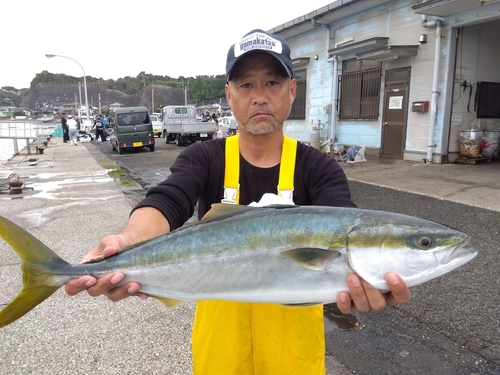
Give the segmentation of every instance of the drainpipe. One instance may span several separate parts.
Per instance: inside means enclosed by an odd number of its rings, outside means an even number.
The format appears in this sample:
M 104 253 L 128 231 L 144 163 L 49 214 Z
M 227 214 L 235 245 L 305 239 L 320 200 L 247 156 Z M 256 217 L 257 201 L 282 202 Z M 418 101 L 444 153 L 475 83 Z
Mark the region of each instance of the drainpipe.
M 337 139 L 337 118 L 336 113 L 338 106 L 338 80 L 339 74 L 338 59 L 337 55 L 333 55 L 331 59 L 333 60 L 333 72 L 332 85 L 332 89 L 331 120 L 331 127 L 330 134 L 332 145 L 332 147 Z
M 338 66 L 338 60 L 336 55 L 333 58 L 334 65 L 333 66 L 333 73 L 332 92 L 331 96 L 332 100 L 330 112 L 330 126 L 327 132 L 327 138 L 330 137 L 320 146 L 328 145 L 328 152 L 333 145 L 336 137 L 336 122 L 337 122 L 335 110 L 336 108 L 337 88 Z M 328 52 L 330 48 L 331 44 L 331 26 L 327 24 L 318 23 L 316 18 L 312 18 L 311 21 L 312 26 L 316 28 L 324 27 L 327 31 L 327 39 L 326 50 L 325 55 L 328 56 Z M 328 59 L 328 63 L 332 61 L 331 59 Z
M 436 38 L 434 62 L 431 103 L 429 132 L 428 135 L 427 157 L 426 162 L 433 163 L 433 151 L 436 146 L 434 139 L 434 134 L 437 121 L 437 104 L 440 91 L 438 91 L 439 73 L 440 62 L 441 42 L 443 37 L 442 32 L 443 24 L 442 20 L 427 21 L 427 16 L 422 14 L 422 26 L 426 28 L 429 27 L 436 27 Z

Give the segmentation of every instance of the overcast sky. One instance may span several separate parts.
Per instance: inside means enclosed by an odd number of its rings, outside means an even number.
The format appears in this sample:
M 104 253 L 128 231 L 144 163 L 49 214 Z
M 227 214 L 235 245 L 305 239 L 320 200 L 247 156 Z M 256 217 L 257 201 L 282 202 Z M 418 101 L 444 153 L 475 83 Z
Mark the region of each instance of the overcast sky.
M 44 0 L 11 0 L 2 2 L 0 29 L 2 44 L 0 51 L 0 86 L 12 86 L 19 89 L 28 87 L 36 74 L 46 70 L 52 73 L 82 76 L 82 69 L 73 61 L 58 57 L 47 59 L 44 54 L 55 54 L 70 57 L 82 65 L 87 76 L 106 79 L 116 79 L 127 76 L 135 77 L 141 72 L 170 77 L 224 74 L 226 54 L 229 46 L 250 30 L 257 28 L 268 30 L 329 4 L 334 0 L 310 0 L 293 2 L 281 0 L 254 1 L 204 0 L 92 0 L 80 1 Z

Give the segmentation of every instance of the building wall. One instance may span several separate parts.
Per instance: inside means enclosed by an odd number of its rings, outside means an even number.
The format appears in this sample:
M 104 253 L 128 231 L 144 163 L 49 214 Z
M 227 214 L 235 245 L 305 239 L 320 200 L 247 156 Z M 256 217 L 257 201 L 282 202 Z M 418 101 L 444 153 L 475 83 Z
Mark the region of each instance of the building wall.
M 436 53 L 436 27 L 425 28 L 422 24 L 422 16 L 413 12 L 411 7 L 416 2 L 412 0 L 401 0 L 388 2 L 350 16 L 337 19 L 329 24 L 331 33 L 324 27 L 319 27 L 287 39 L 291 47 L 293 58 L 310 57 L 307 67 L 306 120 L 287 120 L 285 132 L 305 141 L 309 140 L 309 134 L 319 124 L 324 127 L 321 131 L 321 140 L 333 139 L 345 145 L 361 145 L 378 151 L 381 146 L 385 77 L 386 70 L 410 66 L 411 72 L 404 160 L 420 160 L 425 158 L 428 149 L 431 110 L 427 113 L 411 113 L 411 103 L 415 101 L 428 101 L 431 105 L 434 64 Z M 469 129 L 471 121 L 475 119 L 473 108 L 474 89 L 468 111 L 469 91 L 459 85 L 464 81 L 475 83 L 480 80 L 500 82 L 500 40 L 498 36 L 500 12 L 500 4 L 490 4 L 441 18 L 428 16 L 428 21 L 442 19 L 444 23 L 440 50 L 437 55 L 439 60 L 438 91 L 436 122 L 432 142 L 435 163 L 453 159 L 453 153 L 458 154 L 459 147 L 458 136 L 459 131 Z M 379 116 L 376 121 L 335 121 L 337 115 L 331 110 L 336 105 L 333 93 L 335 88 L 333 62 L 328 60 L 329 56 L 328 50 L 334 48 L 335 44 L 344 41 L 357 42 L 376 37 L 389 37 L 388 45 L 419 45 L 417 56 L 405 57 L 381 62 L 382 74 Z M 485 128 L 500 129 L 499 120 L 481 120 L 480 127 Z M 340 70 L 344 60 L 355 58 L 354 54 L 338 56 Z M 420 34 L 427 34 L 427 43 L 419 44 Z M 460 31 L 461 41 L 456 39 Z M 325 22 L 319 17 L 318 23 Z
M 334 22 L 330 25 L 332 38 L 330 48 L 334 47 L 335 43 L 351 39 L 355 42 L 375 37 L 389 37 L 389 45 L 419 45 L 418 40 L 421 33 L 428 34 L 428 44 L 420 45 L 417 56 L 381 62 L 382 70 L 411 66 L 411 81 L 409 95 L 409 101 L 431 100 L 432 77 L 435 41 L 435 29 L 427 29 L 421 26 L 421 16 L 413 13 L 411 6 L 414 1 L 398 1 L 376 7 L 370 10 Z M 322 112 L 326 104 L 333 104 L 331 96 L 332 88 L 333 64 L 327 61 L 328 55 L 325 44 L 326 28 L 320 28 L 288 40 L 295 58 L 304 55 L 313 56 L 318 53 L 318 61 L 311 60 L 308 69 L 307 94 L 308 98 L 307 109 L 308 115 L 305 121 L 287 120 L 287 127 L 307 129 L 319 119 L 327 124 L 331 124 L 331 116 Z M 380 149 L 383 104 L 384 78 L 383 74 L 381 86 L 381 96 L 378 121 L 338 121 L 337 140 L 346 145 L 361 145 L 376 149 Z M 427 138 L 429 122 L 429 114 L 416 114 L 409 111 L 406 146 L 406 150 L 424 154 L 427 149 Z M 450 43 L 448 28 L 441 52 L 441 84 L 445 81 L 449 59 L 447 43 Z M 443 126 L 436 128 L 436 142 L 439 146 Z M 355 58 L 355 54 L 339 56 L 339 69 L 343 60 Z M 444 108 L 444 101 L 440 98 L 439 108 Z M 326 139 L 329 135 L 326 130 L 321 135 Z M 441 90 L 445 91 L 444 84 Z M 440 152 L 439 147 L 435 152 Z
M 310 138 L 310 134 L 313 128 L 323 127 L 324 128 L 321 132 L 322 139 L 327 138 L 327 129 L 331 123 L 331 117 L 329 107 L 331 103 L 333 78 L 333 64 L 327 61 L 327 44 L 327 29 L 321 27 L 288 41 L 291 46 L 292 54 L 292 58 L 309 57 L 309 64 L 302 66 L 294 67 L 295 70 L 307 69 L 306 94 L 306 120 L 290 120 L 286 122 L 286 126 L 285 133 L 305 142 L 309 142 Z M 318 60 L 314 59 L 317 54 Z

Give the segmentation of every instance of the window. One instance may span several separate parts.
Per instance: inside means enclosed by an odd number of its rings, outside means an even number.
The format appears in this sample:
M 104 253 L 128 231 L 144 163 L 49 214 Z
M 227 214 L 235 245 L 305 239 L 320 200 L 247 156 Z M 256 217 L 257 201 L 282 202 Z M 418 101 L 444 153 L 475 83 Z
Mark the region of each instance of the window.
M 187 108 L 185 107 L 177 107 L 174 109 L 174 113 L 177 114 L 187 114 Z
M 343 63 L 343 74 L 341 74 L 339 120 L 377 120 L 379 116 L 380 86 L 381 82 L 381 68 L 379 62 L 368 60 L 348 60 Z
M 288 119 L 305 119 L 306 105 L 306 69 L 294 71 L 294 77 L 297 83 L 297 88 L 296 97 L 292 105 L 290 113 Z

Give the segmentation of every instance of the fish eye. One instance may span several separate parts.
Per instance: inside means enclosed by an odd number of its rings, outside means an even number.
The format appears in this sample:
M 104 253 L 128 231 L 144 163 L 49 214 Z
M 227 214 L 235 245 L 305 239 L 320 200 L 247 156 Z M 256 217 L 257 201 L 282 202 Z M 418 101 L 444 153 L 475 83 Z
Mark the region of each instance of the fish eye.
M 418 246 L 424 249 L 428 249 L 433 244 L 432 240 L 428 237 L 426 237 L 424 236 L 417 239 L 417 242 Z

